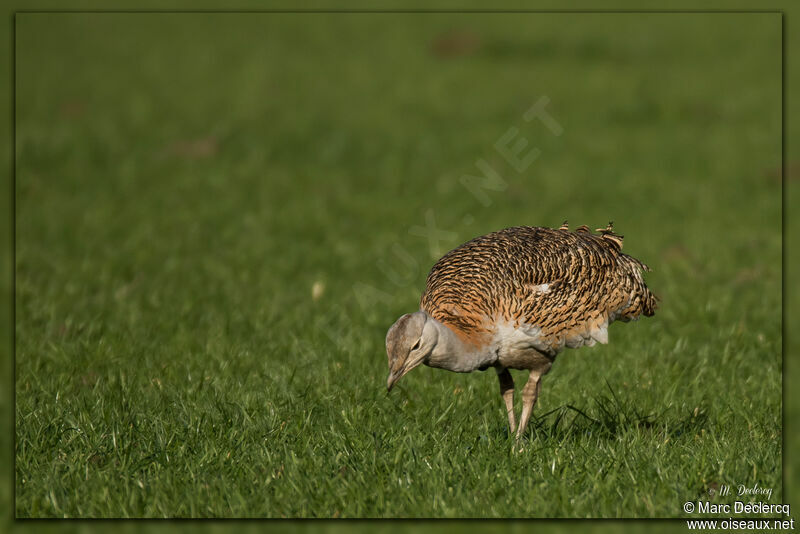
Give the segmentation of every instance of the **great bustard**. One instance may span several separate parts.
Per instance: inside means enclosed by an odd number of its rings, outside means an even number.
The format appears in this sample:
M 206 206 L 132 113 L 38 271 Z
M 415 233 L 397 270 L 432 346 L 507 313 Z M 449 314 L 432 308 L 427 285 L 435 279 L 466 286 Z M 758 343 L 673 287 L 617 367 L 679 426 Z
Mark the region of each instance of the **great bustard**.
M 626 321 L 655 313 L 656 299 L 645 284 L 641 272 L 650 268 L 638 260 L 621 252 L 623 237 L 613 232 L 612 223 L 594 234 L 584 225 L 571 232 L 565 222 L 560 228 L 514 227 L 478 237 L 447 253 L 431 269 L 419 311 L 401 316 L 388 331 L 386 341 L 389 369 L 388 390 L 407 373 L 421 364 L 457 372 L 496 369 L 511 431 L 518 439 L 524 433 L 540 389 L 542 376 L 549 371 L 556 356 L 565 346 L 572 348 L 608 342 L 608 324 L 616 320 Z M 516 425 L 513 403 L 514 385 L 509 369 L 529 370 L 529 378 L 522 391 L 523 404 L 519 426 Z

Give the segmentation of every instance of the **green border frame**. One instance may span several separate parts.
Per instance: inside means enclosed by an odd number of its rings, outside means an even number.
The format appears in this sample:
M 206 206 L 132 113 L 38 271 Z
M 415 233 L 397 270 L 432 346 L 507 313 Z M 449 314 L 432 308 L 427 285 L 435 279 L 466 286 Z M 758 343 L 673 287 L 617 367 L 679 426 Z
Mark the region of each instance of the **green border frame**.
M 89 531 L 112 528 L 124 531 L 189 529 L 215 532 L 223 530 L 250 531 L 266 529 L 282 532 L 338 532 L 344 530 L 390 532 L 433 528 L 457 531 L 467 528 L 484 532 L 512 531 L 563 532 L 578 527 L 592 532 L 626 530 L 661 532 L 687 529 L 684 519 L 628 520 L 567 520 L 551 519 L 470 521 L 448 520 L 441 522 L 418 520 L 385 521 L 375 520 L 269 520 L 259 521 L 237 520 L 136 520 L 123 522 L 112 520 L 14 520 L 14 380 L 15 374 L 14 345 L 14 247 L 15 241 L 14 96 L 15 14 L 19 12 L 77 12 L 102 11 L 125 12 L 211 12 L 215 11 L 264 12 L 593 12 L 641 12 L 660 13 L 683 12 L 711 13 L 718 12 L 776 12 L 782 14 L 783 71 L 782 112 L 782 201 L 783 243 L 782 266 L 783 298 L 782 308 L 783 404 L 783 493 L 787 503 L 800 511 L 800 456 L 788 452 L 800 450 L 800 390 L 791 387 L 800 376 L 797 369 L 798 337 L 794 335 L 792 318 L 800 305 L 800 293 L 788 268 L 797 265 L 797 237 L 800 233 L 800 218 L 789 209 L 800 201 L 800 184 L 785 175 L 786 163 L 800 161 L 800 144 L 797 140 L 798 126 L 790 88 L 800 86 L 800 38 L 792 38 L 792 32 L 800 23 L 800 4 L 789 0 L 763 3 L 752 0 L 718 3 L 706 0 L 699 2 L 616 1 L 610 2 L 573 1 L 565 4 L 550 0 L 530 2 L 504 2 L 502 6 L 491 8 L 472 2 L 439 1 L 417 8 L 396 1 L 345 6 L 333 1 L 304 2 L 298 5 L 285 1 L 262 2 L 245 0 L 234 2 L 173 0 L 169 1 L 79 0 L 9 0 L 2 8 L 7 36 L 0 40 L 0 59 L 5 80 L 0 86 L 4 106 L 0 107 L 0 117 L 8 126 L 0 135 L 6 149 L 0 155 L 0 161 L 7 170 L 5 188 L 0 189 L 0 204 L 7 216 L 0 220 L 0 245 L 4 251 L 1 271 L 0 293 L 9 304 L 0 310 L 0 345 L 7 347 L 0 374 L 0 424 L 6 431 L 0 433 L 0 449 L 7 455 L 8 461 L 0 461 L 0 522 L 11 531 Z

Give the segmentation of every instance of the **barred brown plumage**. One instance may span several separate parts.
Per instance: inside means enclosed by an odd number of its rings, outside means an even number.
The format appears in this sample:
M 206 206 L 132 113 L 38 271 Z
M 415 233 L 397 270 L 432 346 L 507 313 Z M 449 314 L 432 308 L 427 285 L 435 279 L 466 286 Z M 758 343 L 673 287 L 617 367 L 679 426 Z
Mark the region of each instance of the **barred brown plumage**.
M 644 283 L 641 272 L 646 266 L 634 258 L 621 253 L 621 237 L 609 233 L 598 236 L 589 233 L 547 228 L 515 227 L 478 237 L 449 252 L 434 265 L 427 279 L 427 286 L 421 298 L 421 309 L 453 329 L 468 341 L 479 344 L 492 331 L 493 323 L 500 319 L 518 326 L 524 323 L 542 328 L 543 345 L 554 356 L 571 338 L 580 333 L 589 344 L 593 344 L 591 335 L 600 325 L 618 318 L 629 320 L 643 314 L 652 315 L 656 304 L 655 299 Z M 535 289 L 546 284 L 547 290 Z
M 478 237 L 445 254 L 431 269 L 420 303 L 420 311 L 401 317 L 386 334 L 390 371 L 388 389 L 406 373 L 421 363 L 458 372 L 468 372 L 493 366 L 497 370 L 512 432 L 516 429 L 513 407 L 513 382 L 508 368 L 530 370 L 530 377 L 523 391 L 523 409 L 517 436 L 523 434 L 539 390 L 541 377 L 548 372 L 557 354 L 565 347 L 573 348 L 607 342 L 607 326 L 615 320 L 626 321 L 654 313 L 657 301 L 644 282 L 642 272 L 650 269 L 643 263 L 622 252 L 623 237 L 613 232 L 613 222 L 593 235 L 585 224 L 571 233 L 566 222 L 559 228 L 513 227 Z

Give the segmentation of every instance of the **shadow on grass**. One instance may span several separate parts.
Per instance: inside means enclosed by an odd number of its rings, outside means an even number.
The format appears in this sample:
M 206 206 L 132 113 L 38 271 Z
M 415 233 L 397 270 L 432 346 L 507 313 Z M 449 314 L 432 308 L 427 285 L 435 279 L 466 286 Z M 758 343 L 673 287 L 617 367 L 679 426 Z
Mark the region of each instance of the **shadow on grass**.
M 635 430 L 649 432 L 661 439 L 675 439 L 686 434 L 691 435 L 695 434 L 705 427 L 708 420 L 705 404 L 686 413 L 676 415 L 669 413 L 673 411 L 671 406 L 659 413 L 649 413 L 642 410 L 636 403 L 635 399 L 620 399 L 614 392 L 610 385 L 606 382 L 609 394 L 596 397 L 593 401 L 593 406 L 587 409 L 582 409 L 569 404 L 561 406 L 532 419 L 528 439 L 532 441 L 544 440 L 561 442 L 582 437 L 593 436 L 602 439 L 612 439 L 622 434 Z

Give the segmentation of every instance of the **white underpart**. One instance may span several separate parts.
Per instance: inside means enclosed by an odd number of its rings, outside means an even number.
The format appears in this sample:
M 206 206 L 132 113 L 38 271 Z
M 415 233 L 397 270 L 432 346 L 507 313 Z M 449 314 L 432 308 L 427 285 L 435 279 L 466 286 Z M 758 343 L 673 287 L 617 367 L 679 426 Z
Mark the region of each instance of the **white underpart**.
M 547 350 L 542 335 L 541 328 L 534 325 L 524 324 L 517 326 L 509 322 L 500 320 L 495 323 L 495 333 L 491 345 L 500 354 L 506 354 L 522 350 L 533 348 L 540 350 Z
M 604 322 L 596 329 L 591 332 L 591 336 L 593 340 L 599 343 L 604 344 L 608 344 L 608 322 Z
M 566 340 L 565 345 L 570 348 L 578 348 L 582 346 L 592 346 L 597 343 L 604 344 L 608 344 L 608 321 L 605 321 L 594 328 L 588 328 L 579 334 L 572 337 Z
M 564 347 L 577 348 L 584 346 L 592 346 L 597 343 L 608 344 L 608 321 L 604 321 L 594 328 L 587 328 L 582 332 L 569 338 L 563 338 L 557 341 L 555 346 L 549 344 L 542 334 L 542 330 L 537 326 L 523 323 L 518 326 L 501 320 L 496 323 L 494 336 L 491 345 L 499 354 L 506 354 L 516 351 L 533 348 L 545 354 L 559 353 Z

